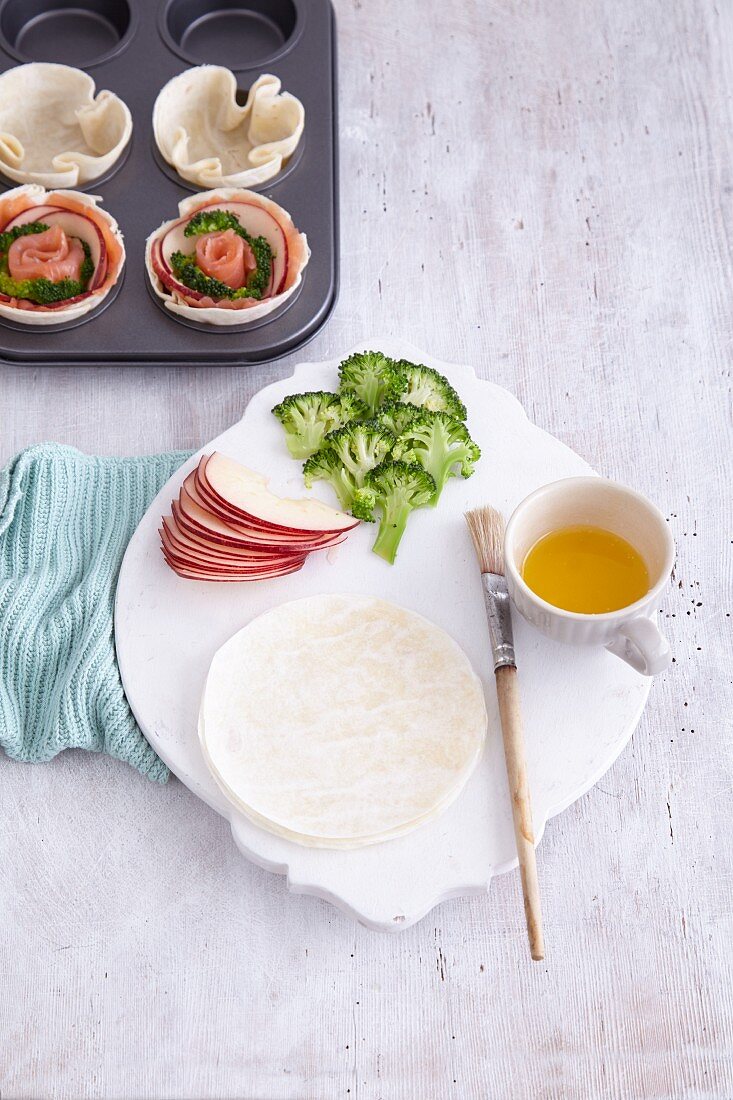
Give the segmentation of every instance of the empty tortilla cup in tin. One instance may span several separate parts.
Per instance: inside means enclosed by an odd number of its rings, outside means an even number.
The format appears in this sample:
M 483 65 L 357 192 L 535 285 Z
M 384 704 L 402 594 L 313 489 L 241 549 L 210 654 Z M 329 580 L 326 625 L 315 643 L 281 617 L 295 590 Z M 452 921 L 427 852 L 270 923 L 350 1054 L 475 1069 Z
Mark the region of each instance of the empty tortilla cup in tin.
M 304 107 L 296 97 L 281 90 L 281 81 L 273 75 L 263 74 L 251 86 L 244 105 L 237 103 L 237 80 L 230 70 L 221 66 L 205 65 L 184 71 L 166 84 L 157 97 L 153 113 L 153 125 L 156 144 L 161 155 L 182 179 L 200 188 L 211 189 L 218 187 L 247 188 L 259 185 L 279 174 L 296 150 L 304 129 Z
M 0 172 L 14 182 L 36 184 L 46 187 L 73 188 L 87 184 L 110 172 L 123 154 L 132 134 L 132 119 L 127 105 L 114 93 L 104 90 L 95 95 L 95 83 L 91 76 L 81 70 L 64 65 L 38 62 L 11 68 L 0 76 Z

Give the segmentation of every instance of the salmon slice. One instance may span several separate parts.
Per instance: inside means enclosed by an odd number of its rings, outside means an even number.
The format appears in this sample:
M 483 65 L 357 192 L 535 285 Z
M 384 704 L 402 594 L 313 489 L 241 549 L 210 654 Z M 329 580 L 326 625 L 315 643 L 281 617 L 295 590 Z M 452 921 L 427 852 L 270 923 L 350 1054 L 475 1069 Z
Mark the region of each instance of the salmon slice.
M 68 237 L 60 225 L 55 225 L 39 234 L 22 236 L 13 241 L 8 251 L 8 269 L 12 278 L 18 281 L 27 279 L 44 278 L 55 283 L 65 279 L 78 280 L 85 255 L 81 242 L 76 237 Z
M 201 270 L 209 277 L 217 279 L 235 291 L 244 286 L 248 275 L 256 269 L 256 262 L 250 244 L 232 229 L 203 234 L 196 240 L 196 261 Z

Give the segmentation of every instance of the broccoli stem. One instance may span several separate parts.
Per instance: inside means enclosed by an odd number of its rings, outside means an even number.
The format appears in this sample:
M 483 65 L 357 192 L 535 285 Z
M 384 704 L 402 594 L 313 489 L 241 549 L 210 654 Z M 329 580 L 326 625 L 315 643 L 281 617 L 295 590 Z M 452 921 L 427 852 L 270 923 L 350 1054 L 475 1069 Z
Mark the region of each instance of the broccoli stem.
M 318 421 L 309 422 L 295 413 L 292 417 L 294 432 L 286 436 L 286 444 L 291 457 L 300 460 L 306 459 L 311 455 L 318 451 L 322 443 L 325 432 L 323 423 Z
M 352 507 L 354 490 L 346 472 L 342 469 L 332 479 L 330 483 L 339 501 L 340 507 L 345 511 L 350 511 Z
M 405 502 L 396 502 L 392 504 L 381 501 L 383 510 L 378 534 L 373 546 L 373 551 L 391 564 L 393 564 L 412 509 L 411 505 Z
M 311 455 L 318 450 L 322 442 L 324 433 L 323 425 L 318 423 L 297 423 L 297 417 L 292 418 L 297 427 L 298 434 L 290 434 L 286 436 L 286 444 L 291 457 L 297 460 L 307 459 Z
M 363 387 L 362 398 L 372 411 L 376 410 L 382 401 L 383 381 L 376 375 L 364 379 Z

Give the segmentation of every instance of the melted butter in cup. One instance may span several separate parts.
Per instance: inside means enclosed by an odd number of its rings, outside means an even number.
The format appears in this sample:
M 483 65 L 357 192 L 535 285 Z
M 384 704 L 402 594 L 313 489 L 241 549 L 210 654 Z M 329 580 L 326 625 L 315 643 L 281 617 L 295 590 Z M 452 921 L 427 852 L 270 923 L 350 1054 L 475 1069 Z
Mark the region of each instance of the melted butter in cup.
M 588 524 L 574 524 L 550 532 L 535 542 L 525 557 L 521 572 L 524 581 L 534 592 L 549 603 L 569 611 L 591 614 L 598 614 L 617 610 L 630 605 L 645 596 L 649 589 L 649 572 L 643 557 L 629 541 L 609 530 Z

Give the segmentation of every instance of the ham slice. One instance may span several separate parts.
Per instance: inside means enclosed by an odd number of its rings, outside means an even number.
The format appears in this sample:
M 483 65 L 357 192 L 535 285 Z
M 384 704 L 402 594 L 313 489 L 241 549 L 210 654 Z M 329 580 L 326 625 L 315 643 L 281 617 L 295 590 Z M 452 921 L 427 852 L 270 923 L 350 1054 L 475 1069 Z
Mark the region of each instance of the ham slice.
M 221 231 L 211 232 L 197 238 L 195 251 L 197 264 L 207 276 L 217 279 L 233 290 L 237 290 L 244 286 L 248 275 L 256 269 L 256 261 L 250 244 L 232 229 Z
M 19 237 L 11 244 L 8 253 L 8 270 L 13 280 L 22 281 L 26 279 L 44 278 L 57 283 L 63 279 L 79 280 L 81 269 L 85 256 L 81 242 L 76 238 L 68 236 L 58 224 L 41 233 Z

